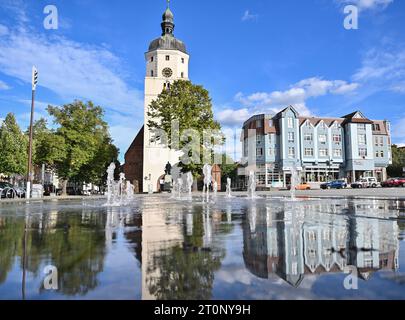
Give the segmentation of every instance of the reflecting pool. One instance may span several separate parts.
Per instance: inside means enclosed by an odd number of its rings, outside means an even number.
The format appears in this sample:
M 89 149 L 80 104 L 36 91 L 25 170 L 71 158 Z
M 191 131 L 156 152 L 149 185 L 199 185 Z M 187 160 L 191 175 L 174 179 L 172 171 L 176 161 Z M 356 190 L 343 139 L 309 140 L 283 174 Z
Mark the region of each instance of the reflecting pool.
M 197 196 L 190 200 L 176 200 L 164 195 L 139 196 L 130 207 L 103 207 L 105 200 L 46 201 L 27 204 L 0 204 L 0 299 L 405 299 L 405 201 L 360 199 L 322 199 L 310 198 L 294 200 L 270 197 L 251 200 L 242 197 L 226 198 L 221 195 L 207 203 Z M 46 266 L 56 267 L 57 290 L 50 290 L 44 285 L 49 277 Z

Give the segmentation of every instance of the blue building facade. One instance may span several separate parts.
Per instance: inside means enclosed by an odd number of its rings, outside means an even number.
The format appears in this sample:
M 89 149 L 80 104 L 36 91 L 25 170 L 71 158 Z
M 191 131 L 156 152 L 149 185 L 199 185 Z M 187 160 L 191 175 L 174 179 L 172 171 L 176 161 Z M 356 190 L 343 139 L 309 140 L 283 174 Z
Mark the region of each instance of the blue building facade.
M 337 118 L 301 117 L 293 107 L 289 106 L 275 115 L 255 115 L 245 122 L 243 126 L 242 141 L 243 162 L 246 167 L 254 165 L 257 176 L 258 185 L 265 188 L 276 187 L 284 187 L 289 184 L 293 168 L 301 172 L 302 181 L 315 184 L 335 179 L 346 179 L 349 183 L 364 177 L 375 177 L 380 181 L 387 179 L 386 168 L 392 163 L 391 150 L 390 123 L 385 120 L 371 120 L 367 118 L 359 111 Z

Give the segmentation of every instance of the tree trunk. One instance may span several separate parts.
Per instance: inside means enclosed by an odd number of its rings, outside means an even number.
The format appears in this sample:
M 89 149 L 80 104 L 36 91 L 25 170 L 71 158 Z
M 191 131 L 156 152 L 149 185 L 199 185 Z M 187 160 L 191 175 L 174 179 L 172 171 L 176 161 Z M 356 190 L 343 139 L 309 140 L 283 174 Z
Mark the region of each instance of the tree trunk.
M 64 180 L 62 182 L 62 196 L 67 196 L 67 189 L 68 179 Z

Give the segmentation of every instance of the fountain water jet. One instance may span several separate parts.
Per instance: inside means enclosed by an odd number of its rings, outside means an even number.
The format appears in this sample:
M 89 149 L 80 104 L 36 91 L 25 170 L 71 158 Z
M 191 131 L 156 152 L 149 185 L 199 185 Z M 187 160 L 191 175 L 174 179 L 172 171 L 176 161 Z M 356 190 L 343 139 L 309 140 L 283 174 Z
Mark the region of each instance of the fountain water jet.
M 232 192 L 231 187 L 231 178 L 227 178 L 226 193 L 226 197 L 228 198 L 232 198 L 232 194 L 230 193 Z
M 193 176 L 191 172 L 187 172 L 186 175 L 186 186 L 188 193 L 189 197 L 193 196 L 192 195 Z
M 251 199 L 255 199 L 256 197 L 256 178 L 254 170 L 249 172 L 248 189 L 248 195 Z
M 300 182 L 300 176 L 296 163 L 294 163 L 291 168 L 291 183 L 290 192 L 291 200 L 295 201 L 296 199 L 296 188 L 297 186 Z
M 134 186 L 128 181 L 126 181 L 124 173 L 120 173 L 119 181 L 114 181 L 114 172 L 116 167 L 114 163 L 111 163 L 107 170 L 107 202 L 104 206 L 120 206 L 128 204 L 129 202 L 133 200 L 134 192 Z
M 213 185 L 213 189 L 214 197 L 217 197 L 218 188 L 218 184 L 217 181 L 214 181 Z
M 210 164 L 205 164 L 203 167 L 204 180 L 203 195 L 204 195 L 206 191 L 206 197 L 208 202 L 209 198 L 209 188 L 211 184 L 212 180 L 212 173 L 211 175 L 212 170 L 212 166 L 208 165 Z

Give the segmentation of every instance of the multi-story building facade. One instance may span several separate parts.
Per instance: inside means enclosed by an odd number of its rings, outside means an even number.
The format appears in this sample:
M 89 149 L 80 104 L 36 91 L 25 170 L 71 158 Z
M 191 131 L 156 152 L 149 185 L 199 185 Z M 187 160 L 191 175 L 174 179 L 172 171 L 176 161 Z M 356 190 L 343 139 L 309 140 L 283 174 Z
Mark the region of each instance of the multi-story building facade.
M 369 120 L 359 110 L 340 118 L 301 117 L 293 107 L 289 106 L 275 115 L 255 115 L 245 122 L 243 126 L 242 141 L 243 162 L 252 165 L 252 158 L 256 171 L 258 186 L 263 187 L 284 187 L 289 184 L 293 168 L 301 172 L 302 180 L 311 183 L 317 183 L 335 179 L 347 179 L 350 183 L 363 177 L 376 177 L 381 181 L 387 178 L 386 169 L 388 165 L 392 163 L 391 151 L 390 122 L 383 120 Z

